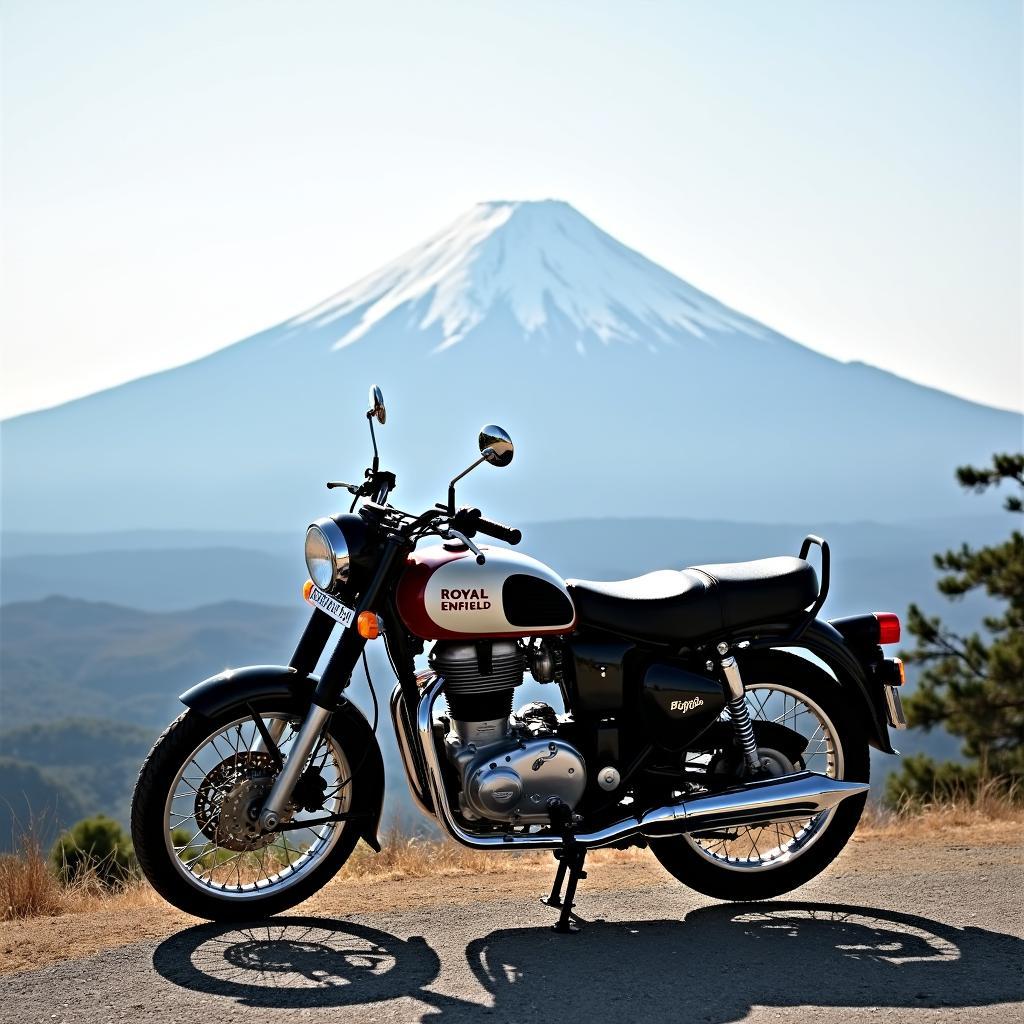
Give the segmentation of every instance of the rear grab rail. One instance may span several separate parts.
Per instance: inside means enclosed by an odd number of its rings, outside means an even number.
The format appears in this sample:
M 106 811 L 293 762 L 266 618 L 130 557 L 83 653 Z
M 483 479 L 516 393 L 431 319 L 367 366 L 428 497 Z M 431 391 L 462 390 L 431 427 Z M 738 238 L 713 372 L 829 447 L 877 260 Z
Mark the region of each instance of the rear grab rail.
M 798 557 L 806 561 L 813 545 L 819 547 L 821 559 L 821 572 L 818 596 L 800 621 L 796 626 L 788 639 L 795 642 L 815 619 L 826 601 L 829 590 L 830 580 L 830 549 L 827 541 L 815 534 L 808 534 L 803 540 Z

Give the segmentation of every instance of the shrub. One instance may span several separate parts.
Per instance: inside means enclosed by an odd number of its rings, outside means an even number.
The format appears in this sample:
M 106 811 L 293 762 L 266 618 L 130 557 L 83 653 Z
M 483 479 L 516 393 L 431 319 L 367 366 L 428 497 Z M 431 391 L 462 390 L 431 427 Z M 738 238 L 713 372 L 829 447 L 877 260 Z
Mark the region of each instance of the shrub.
M 137 864 L 129 838 L 118 823 L 105 815 L 99 814 L 80 821 L 60 836 L 51 852 L 51 861 L 60 880 L 66 884 L 91 874 L 102 884 L 109 887 L 126 881 L 137 874 Z

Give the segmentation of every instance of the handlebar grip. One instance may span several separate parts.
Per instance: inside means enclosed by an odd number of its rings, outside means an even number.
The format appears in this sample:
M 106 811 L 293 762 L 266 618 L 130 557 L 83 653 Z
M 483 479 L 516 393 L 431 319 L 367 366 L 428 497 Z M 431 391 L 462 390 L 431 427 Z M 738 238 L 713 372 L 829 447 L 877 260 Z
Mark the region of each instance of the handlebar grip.
M 522 536 L 521 530 L 498 523 L 481 517 L 475 525 L 478 532 L 506 542 L 514 546 L 520 543 Z

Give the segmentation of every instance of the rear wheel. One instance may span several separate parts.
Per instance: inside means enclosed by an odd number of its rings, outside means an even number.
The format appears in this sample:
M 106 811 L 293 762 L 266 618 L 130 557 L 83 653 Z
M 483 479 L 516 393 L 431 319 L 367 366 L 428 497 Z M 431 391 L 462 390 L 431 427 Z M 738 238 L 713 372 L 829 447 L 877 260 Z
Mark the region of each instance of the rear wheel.
M 379 796 L 360 789 L 358 773 L 366 749 L 352 749 L 352 739 L 341 736 L 331 722 L 309 760 L 285 819 L 293 828 L 263 834 L 257 825 L 258 812 L 278 772 L 274 759 L 267 753 L 249 708 L 235 708 L 211 719 L 190 710 L 182 714 L 156 742 L 141 770 L 132 806 L 132 837 L 138 861 L 150 882 L 165 899 L 186 912 L 213 920 L 242 920 L 263 917 L 291 907 L 321 888 L 343 866 L 359 839 L 356 821 L 339 821 L 316 824 L 314 820 L 337 813 L 371 813 Z M 251 703 L 286 759 L 299 726 L 301 711 L 278 698 Z
M 661 864 L 682 883 L 702 893 L 722 900 L 759 900 L 786 893 L 812 879 L 831 863 L 849 841 L 862 813 L 867 795 L 849 797 L 837 805 L 802 821 L 714 830 L 652 841 L 650 847 Z M 833 678 L 806 660 L 792 655 L 776 654 L 742 664 L 747 703 L 765 770 L 776 777 L 807 769 L 842 781 L 869 781 L 869 751 L 862 725 Z M 733 750 L 688 755 L 687 762 L 689 773 L 703 764 L 709 788 L 720 788 L 736 771 L 741 760 Z M 765 745 L 765 737 L 785 736 L 777 727 L 799 734 L 796 752 Z

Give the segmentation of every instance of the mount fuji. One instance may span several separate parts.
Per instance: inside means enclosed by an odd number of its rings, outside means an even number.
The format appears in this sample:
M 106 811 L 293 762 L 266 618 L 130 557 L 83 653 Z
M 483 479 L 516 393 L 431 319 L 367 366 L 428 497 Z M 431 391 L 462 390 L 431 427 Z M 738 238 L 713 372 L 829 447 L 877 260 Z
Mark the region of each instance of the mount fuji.
M 390 416 L 379 437 L 384 465 L 398 472 L 397 505 L 418 510 L 443 497 L 447 480 L 475 457 L 475 433 L 485 421 L 503 424 L 517 442 L 516 460 L 501 474 L 484 467 L 463 482 L 459 501 L 480 505 L 492 517 L 509 522 L 589 516 L 661 516 L 814 523 L 824 520 L 894 520 L 977 512 L 979 499 L 959 495 L 952 469 L 1021 445 L 1022 416 L 956 398 L 869 366 L 830 359 L 725 306 L 614 239 L 564 202 L 482 203 L 416 248 L 301 315 L 192 363 L 2 424 L 3 529 L 80 531 L 124 528 L 295 529 L 337 504 L 321 487 L 327 478 L 357 479 L 370 451 L 363 414 L 368 384 L 382 385 Z

